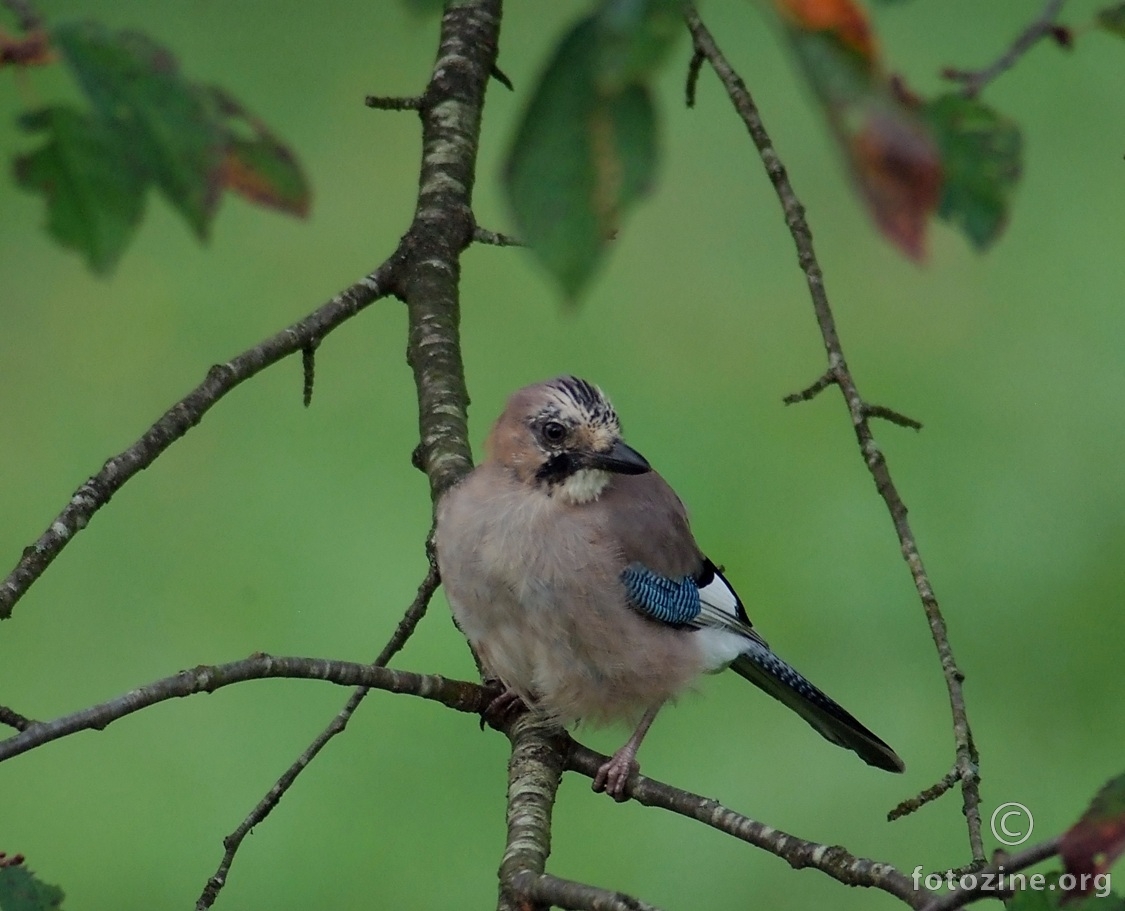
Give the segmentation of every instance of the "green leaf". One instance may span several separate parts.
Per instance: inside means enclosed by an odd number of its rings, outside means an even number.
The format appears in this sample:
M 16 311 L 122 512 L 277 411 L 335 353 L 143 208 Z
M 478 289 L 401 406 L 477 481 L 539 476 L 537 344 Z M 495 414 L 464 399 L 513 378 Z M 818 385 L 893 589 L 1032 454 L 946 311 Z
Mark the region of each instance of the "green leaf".
M 0 911 L 51 911 L 60 907 L 64 896 L 63 891 L 58 887 L 41 882 L 22 864 L 0 866 Z
M 673 42 L 683 31 L 684 0 L 603 0 L 594 18 L 597 24 L 598 38 L 597 82 L 600 93 L 609 94 L 621 91 L 630 84 L 643 84 L 665 59 Z
M 90 101 L 101 124 L 127 137 L 128 161 L 138 172 L 149 175 L 202 240 L 206 237 L 218 203 L 225 138 L 204 91 L 182 78 L 174 57 L 165 48 L 138 32 L 112 32 L 96 22 L 64 24 L 53 30 L 53 44 L 70 67 Z
M 563 39 L 541 79 L 517 132 L 506 163 L 505 186 L 521 235 L 570 297 L 576 297 L 590 279 L 623 215 L 651 186 L 658 157 L 655 113 L 647 87 L 638 81 L 659 55 L 650 55 L 644 67 L 645 54 L 612 42 L 603 46 L 604 31 L 597 16 L 584 19 Z M 606 46 L 616 48 L 607 57 Z
M 86 115 L 67 107 L 59 106 L 24 115 L 19 123 L 25 130 L 48 133 L 46 144 L 34 151 L 16 158 L 14 165 L 16 182 L 20 187 L 45 194 L 48 208 L 48 230 L 64 246 L 80 250 L 93 271 L 104 274 L 115 266 L 138 225 L 144 208 L 145 182 L 144 177 L 123 164 L 127 155 L 116 133 Z
M 1101 10 L 1097 13 L 1096 22 L 1099 27 L 1121 37 L 1125 37 L 1125 3 L 1119 3 Z
M 983 103 L 954 94 L 937 97 L 923 108 L 940 148 L 944 175 L 939 215 L 959 228 L 979 251 L 986 249 L 1000 236 L 1008 220 L 1012 195 L 1022 173 L 1022 137 L 1018 126 Z

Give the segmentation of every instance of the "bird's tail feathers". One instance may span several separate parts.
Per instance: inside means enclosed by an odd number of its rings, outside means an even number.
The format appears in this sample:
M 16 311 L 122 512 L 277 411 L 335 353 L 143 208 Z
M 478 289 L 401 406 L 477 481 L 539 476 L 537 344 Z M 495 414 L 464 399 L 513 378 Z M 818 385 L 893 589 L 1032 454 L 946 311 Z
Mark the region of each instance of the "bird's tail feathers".
M 731 669 L 796 712 L 826 739 L 857 754 L 869 765 L 899 774 L 905 770 L 905 763 L 888 745 L 788 664 L 760 643 L 753 642 L 731 663 Z

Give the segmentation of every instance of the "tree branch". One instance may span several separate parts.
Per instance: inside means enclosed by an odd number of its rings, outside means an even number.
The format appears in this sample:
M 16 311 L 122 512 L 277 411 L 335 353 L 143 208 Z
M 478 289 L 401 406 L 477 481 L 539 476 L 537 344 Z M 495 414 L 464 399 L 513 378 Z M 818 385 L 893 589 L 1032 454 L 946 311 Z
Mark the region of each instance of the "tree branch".
M 440 703 L 461 712 L 480 714 L 488 692 L 478 684 L 445 678 L 439 675 L 427 675 L 331 659 L 284 657 L 257 654 L 245 659 L 216 666 L 198 666 L 133 690 L 121 696 L 51 721 L 34 724 L 23 731 L 0 742 L 0 762 L 84 730 L 101 730 L 117 720 L 161 702 L 202 693 L 211 693 L 221 688 L 246 681 L 271 678 L 316 679 L 340 685 L 359 686 L 415 696 Z
M 638 774 L 630 781 L 629 796 L 643 805 L 661 808 L 698 821 L 786 860 L 795 869 L 814 868 L 847 885 L 875 888 L 890 893 L 915 909 L 925 907 L 931 893 L 924 889 L 915 891 L 912 880 L 890 865 L 855 856 L 839 846 L 831 846 L 802 839 L 751 819 L 725 807 L 718 802 Z M 571 739 L 566 757 L 566 769 L 593 778 L 607 758 Z
M 776 192 L 797 251 L 798 262 L 805 277 L 829 364 L 827 373 L 798 397 L 808 399 L 834 382 L 843 394 L 862 456 L 889 511 L 904 556 L 920 598 L 935 642 L 950 699 L 955 743 L 957 774 L 962 784 L 963 808 L 967 823 L 970 848 L 974 862 L 984 862 L 980 809 L 978 758 L 967 716 L 962 684 L 964 677 L 954 658 L 945 623 L 923 563 L 907 515 L 907 509 L 892 480 L 887 463 L 868 424 L 873 409 L 861 396 L 846 362 L 803 207 L 795 193 L 745 83 L 729 64 L 694 8 L 689 6 L 686 16 L 695 52 L 707 58 L 748 130 Z M 886 408 L 878 416 L 888 416 Z
M 422 121 L 423 146 L 418 198 L 413 222 L 405 240 L 408 262 L 400 288 L 408 309 L 407 359 L 413 371 L 418 398 L 420 441 L 418 460 L 430 479 L 432 501 L 472 468 L 467 422 L 468 393 L 465 384 L 459 334 L 459 255 L 473 240 L 474 223 L 471 207 L 484 97 L 497 56 L 501 11 L 501 0 L 470 0 L 461 4 L 450 3 L 442 19 L 442 33 L 432 77 L 426 90 Z
M 563 769 L 567 736 L 558 728 L 532 712 L 525 712 L 514 721 L 508 733 L 512 744 L 507 800 L 507 833 L 506 846 L 499 872 L 500 888 L 498 911 L 527 911 L 531 908 L 544 909 L 554 903 L 569 907 L 585 907 L 566 903 L 559 894 L 551 894 L 545 879 L 545 868 L 550 849 L 552 811 Z
M 459 257 L 473 237 L 471 198 L 485 92 L 495 67 L 500 19 L 500 0 L 449 5 L 443 17 L 437 57 L 427 87 L 421 95 L 407 98 L 366 97 L 367 106 L 391 110 L 416 110 L 420 114 L 423 136 L 418 199 L 414 219 L 399 248 L 403 255 L 394 290 L 408 305 L 410 328 L 407 357 L 414 370 L 418 397 L 421 438 L 416 463 L 429 474 L 433 501 L 472 466 L 467 433 L 467 395 L 460 356 L 458 287 Z M 196 904 L 199 911 L 210 907 L 225 879 L 235 852 L 248 830 L 268 813 L 299 774 L 331 738 L 341 731 L 367 692 L 361 686 L 323 732 L 294 763 L 233 834 L 226 838 L 224 858 Z M 384 665 L 411 635 L 438 583 L 436 563 L 429 541 L 430 570 L 415 601 L 375 664 Z
M 941 73 L 945 79 L 962 83 L 962 95 L 967 98 L 975 98 L 991 82 L 1008 70 L 1042 38 L 1055 35 L 1060 27 L 1057 23 L 1057 18 L 1066 0 L 1047 0 L 1039 16 L 1028 25 L 1016 38 L 1010 46 L 992 63 L 978 70 L 972 71 L 947 68 Z
M 535 874 L 525 870 L 512 879 L 512 885 L 528 902 L 517 907 L 523 909 L 556 907 L 568 909 L 585 909 L 589 911 L 659 911 L 659 909 L 628 895 L 561 878 L 548 874 Z
M 223 839 L 224 854 L 216 871 L 208 880 L 196 904 L 197 911 L 205 911 L 213 905 L 226 881 L 235 856 L 247 834 L 270 814 L 297 778 L 331 739 L 343 732 L 355 711 L 370 691 L 370 687 L 360 686 L 355 689 L 344 706 L 332 720 L 287 769 L 233 832 Z M 373 665 L 382 668 L 403 647 L 427 609 L 430 601 L 439 584 L 436 562 L 431 552 L 429 569 L 415 597 Z
M 0 585 L 0 621 L 10 618 L 14 606 L 72 539 L 127 481 L 151 465 L 160 455 L 201 421 L 207 412 L 230 391 L 264 369 L 318 341 L 379 298 L 391 293 L 403 259 L 401 248 L 375 270 L 305 317 L 224 364 L 211 367 L 202 383 L 173 406 L 130 447 L 107 461 L 101 470 L 76 490 L 66 506 L 36 542 L 25 549 L 18 563 Z
M 923 907 L 923 911 L 953 911 L 970 903 L 981 897 L 999 898 L 998 890 L 989 887 L 987 877 L 995 877 L 1002 872 L 1006 876 L 1019 872 L 1057 854 L 1059 849 L 1060 836 L 1029 848 L 1015 855 L 1006 856 L 982 869 L 974 875 L 974 888 L 958 889 L 938 897 Z M 991 882 L 995 885 L 996 879 L 992 878 Z
M 18 731 L 23 731 L 37 722 L 15 711 L 9 707 L 0 705 L 0 723 L 13 728 Z
M 474 227 L 473 236 L 473 241 L 480 244 L 499 246 L 517 246 L 522 247 L 526 245 L 523 242 L 516 238 L 501 232 L 492 231 L 481 227 L 479 225 Z

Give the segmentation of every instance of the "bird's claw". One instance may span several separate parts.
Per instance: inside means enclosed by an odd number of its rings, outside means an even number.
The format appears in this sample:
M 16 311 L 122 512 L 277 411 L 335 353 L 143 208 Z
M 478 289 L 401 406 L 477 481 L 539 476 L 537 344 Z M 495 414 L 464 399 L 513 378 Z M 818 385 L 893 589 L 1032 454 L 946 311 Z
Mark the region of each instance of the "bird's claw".
M 516 692 L 506 687 L 491 699 L 482 711 L 480 723 L 482 731 L 486 723 L 495 728 L 499 728 L 519 714 L 527 710 L 527 706 Z
M 639 764 L 634 757 L 633 751 L 619 750 L 613 757 L 601 765 L 593 780 L 592 789 L 596 792 L 605 792 L 618 802 L 624 802 L 627 798 L 626 790 L 631 777 L 639 772 Z

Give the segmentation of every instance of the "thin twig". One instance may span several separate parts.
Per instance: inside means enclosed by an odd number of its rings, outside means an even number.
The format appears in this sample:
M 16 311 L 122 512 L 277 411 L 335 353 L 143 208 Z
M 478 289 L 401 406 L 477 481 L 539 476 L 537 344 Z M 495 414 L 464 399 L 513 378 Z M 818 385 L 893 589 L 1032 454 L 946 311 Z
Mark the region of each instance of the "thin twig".
M 18 731 L 24 731 L 36 723 L 35 721 L 21 714 L 6 706 L 0 705 L 0 723 L 13 728 Z
M 282 678 L 323 680 L 337 685 L 358 686 L 415 696 L 440 703 L 460 712 L 479 714 L 483 709 L 488 690 L 475 683 L 339 660 L 301 657 L 280 657 L 258 654 L 242 660 L 214 666 L 199 666 L 153 682 L 115 698 L 47 722 L 42 722 L 0 742 L 0 762 L 84 730 L 101 730 L 117 720 L 167 700 L 216 691 L 221 688 L 251 680 Z
M 490 70 L 490 76 L 498 82 L 508 90 L 514 92 L 514 86 L 509 77 L 494 63 Z
M 828 360 L 828 373 L 839 387 L 846 402 L 862 456 L 889 511 L 904 555 L 920 598 L 935 642 L 950 699 L 956 754 L 956 769 L 961 785 L 971 853 L 974 861 L 984 860 L 980 809 L 978 757 L 969 725 L 962 686 L 964 677 L 954 658 L 945 623 L 923 563 L 907 515 L 907 509 L 892 480 L 887 462 L 875 439 L 869 423 L 869 409 L 848 369 L 802 204 L 797 197 L 745 83 L 729 64 L 693 7 L 689 6 L 686 16 L 695 50 L 707 58 L 750 134 L 778 196 L 797 251 L 798 263 L 804 273 Z M 823 377 L 809 389 L 818 391 L 829 383 Z
M 304 407 L 308 408 L 311 404 L 315 381 L 315 357 L 317 348 L 320 340 L 314 340 L 302 348 L 303 393 L 302 398 Z
M 526 246 L 521 240 L 506 234 L 489 230 L 479 226 L 474 226 L 473 233 L 473 241 L 476 243 L 499 246 L 517 246 L 521 247 Z
M 196 426 L 213 406 L 237 386 L 278 361 L 305 348 L 313 340 L 322 338 L 379 298 L 392 292 L 402 260 L 401 248 L 375 270 L 296 323 L 222 364 L 211 367 L 202 383 L 173 406 L 132 445 L 107 461 L 101 470 L 79 487 L 46 531 L 24 551 L 17 565 L 0 584 L 0 620 L 9 619 L 16 603 L 72 539 L 127 481 L 151 465 L 165 450 Z
M 926 804 L 936 800 L 958 783 L 959 776 L 956 767 L 934 785 L 914 796 L 905 800 L 888 812 L 887 821 L 894 821 L 916 811 Z
M 902 427 L 919 431 L 923 429 L 923 424 L 917 420 L 885 406 L 864 403 L 864 412 L 868 418 L 877 418 Z
M 196 904 L 197 911 L 205 911 L 213 905 L 226 881 L 236 855 L 245 837 L 270 814 L 298 777 L 330 740 L 343 731 L 359 705 L 370 691 L 365 685 L 355 689 L 342 709 L 289 767 L 238 826 L 223 840 L 224 854 L 216 871 L 208 880 Z M 431 553 L 429 569 L 413 601 L 372 666 L 383 667 L 402 648 L 425 613 L 439 582 L 436 564 Z
M 978 70 L 962 70 L 947 68 L 941 72 L 944 78 L 962 83 L 962 95 L 967 98 L 975 98 L 991 82 L 1008 70 L 1042 38 L 1054 35 L 1058 29 L 1057 18 L 1066 0 L 1047 0 L 1039 16 L 1034 20 L 1020 33 L 1009 47 L 992 63 Z
M 831 385 L 835 385 L 838 381 L 834 371 L 828 370 L 809 386 L 795 393 L 784 396 L 783 403 L 787 405 L 810 401 Z
M 630 781 L 628 795 L 641 804 L 661 808 L 695 820 L 762 849 L 786 861 L 795 869 L 812 867 L 847 885 L 876 888 L 895 896 L 914 908 L 922 908 L 932 895 L 924 889 L 915 891 L 912 880 L 890 865 L 853 855 L 841 847 L 817 843 L 794 836 L 728 809 L 714 800 L 700 796 L 647 777 L 638 775 Z M 607 758 L 572 740 L 566 758 L 566 768 L 592 778 Z
M 693 52 L 688 65 L 685 87 L 685 104 L 689 109 L 695 107 L 698 80 L 705 58 L 699 50 L 693 47 Z
M 372 108 L 395 111 L 418 111 L 422 109 L 424 102 L 424 96 L 384 96 L 366 95 L 365 100 L 365 105 Z
M 1010 856 L 1006 856 L 973 874 L 973 888 L 959 888 L 944 895 L 936 897 L 928 904 L 921 911 L 953 911 L 970 903 L 982 896 L 995 898 L 1001 897 L 996 887 L 1000 873 L 1008 877 L 1057 854 L 1061 837 L 1057 837 Z

